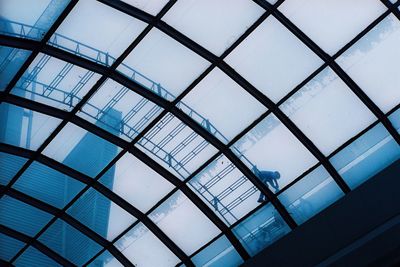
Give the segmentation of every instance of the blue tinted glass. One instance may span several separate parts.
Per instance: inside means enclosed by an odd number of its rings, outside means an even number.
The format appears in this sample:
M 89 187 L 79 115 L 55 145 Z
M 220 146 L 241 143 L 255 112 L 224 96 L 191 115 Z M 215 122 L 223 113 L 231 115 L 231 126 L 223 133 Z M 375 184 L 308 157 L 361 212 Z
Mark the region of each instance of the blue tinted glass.
M 123 266 L 109 251 L 105 251 L 94 260 L 87 266 L 91 267 L 123 267 Z
M 10 261 L 18 252 L 25 244 L 25 243 L 0 233 L 0 259 L 8 261 Z
M 306 176 L 282 193 L 279 198 L 290 214 L 299 225 L 304 222 L 331 204 L 344 195 L 342 191 L 330 176 L 324 167 L 320 166 Z
M 18 49 L 8 47 L 0 46 L 0 91 L 4 91 L 7 86 L 17 72 L 30 54 L 31 52 L 29 51 Z M 0 26 L 1 28 L 1 23 Z
M 56 207 L 62 209 L 82 188 L 83 190 L 84 185 L 78 181 L 74 179 L 42 164 L 34 162 L 22 175 L 13 186 L 16 189 Z
M 50 267 L 61 266 L 53 260 L 33 247 L 29 247 L 15 262 L 15 266 L 31 266 Z
M 39 40 L 41 40 L 47 31 L 62 12 L 70 0 L 35 0 L 34 2 L 29 0 L 14 0 L 12 1 L 1 1 L 0 18 L 0 33 L 15 36 L 22 38 L 29 38 Z
M 2 103 L 0 106 L 0 125 L 5 126 L 0 128 L 0 141 L 12 145 L 34 150 L 38 149 L 40 146 L 59 124 L 61 120 L 43 114 L 41 113 L 6 103 Z
M 400 109 L 397 109 L 393 114 L 389 116 L 389 118 L 392 124 L 397 130 L 399 133 L 400 131 Z
M 400 150 L 399 146 L 388 133 L 381 123 L 379 124 L 367 132 L 330 159 L 333 165 L 351 188 L 355 188 L 366 180 L 380 171 L 396 160 L 400 157 Z
M 222 236 L 193 257 L 192 258 L 193 263 L 197 266 L 208 266 L 213 267 L 222 266 L 227 267 L 240 265 L 243 261 L 240 256 L 226 237 Z
M 40 210 L 34 207 L 19 201 L 15 199 L 8 196 L 3 196 L 0 201 L 0 223 L 8 227 L 20 232 L 28 235 L 33 236 L 43 228 L 45 224 L 49 222 L 52 217 L 53 216 Z
M 250 255 L 254 255 L 261 250 L 274 242 L 289 232 L 290 232 L 290 229 L 284 221 L 280 215 L 271 204 L 268 204 L 262 208 L 251 216 L 238 225 L 233 229 L 234 234 L 236 235 L 249 253 Z
M 1 152 L 0 153 L 0 184 L 6 185 L 15 175 L 25 163 L 27 159 Z
M 97 253 L 100 251 L 101 247 L 96 243 L 85 235 L 60 219 L 59 219 L 51 225 L 39 238 L 39 241 L 75 264 L 79 266 L 83 265 Z
M 124 210 L 97 191 L 91 188 L 82 195 L 67 211 L 67 213 L 74 217 L 82 223 L 93 230 L 97 233 L 110 241 L 133 223 L 136 219 Z
M 62 130 L 45 149 L 43 153 L 44 154 L 78 171 L 90 176 L 94 177 L 117 155 L 119 148 L 115 145 L 73 124 L 69 123 Z

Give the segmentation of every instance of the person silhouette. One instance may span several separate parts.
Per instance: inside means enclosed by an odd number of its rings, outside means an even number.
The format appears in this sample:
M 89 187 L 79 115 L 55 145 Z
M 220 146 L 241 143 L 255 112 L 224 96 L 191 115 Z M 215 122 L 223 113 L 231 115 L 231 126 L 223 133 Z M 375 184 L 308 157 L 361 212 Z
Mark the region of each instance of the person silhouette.
M 275 189 L 275 193 L 279 191 L 279 185 L 277 181 L 279 178 L 280 180 L 280 173 L 277 171 L 262 171 L 258 170 L 256 166 L 253 169 L 257 177 L 265 184 L 269 187 L 270 186 Z M 260 203 L 266 201 L 266 197 L 261 191 L 258 200 L 256 201 Z

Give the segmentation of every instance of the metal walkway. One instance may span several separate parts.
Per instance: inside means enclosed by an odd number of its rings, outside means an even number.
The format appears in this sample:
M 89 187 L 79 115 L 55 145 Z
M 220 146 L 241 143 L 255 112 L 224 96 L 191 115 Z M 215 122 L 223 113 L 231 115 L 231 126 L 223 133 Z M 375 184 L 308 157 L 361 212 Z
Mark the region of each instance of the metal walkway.
M 177 175 L 183 180 L 191 174 L 186 166 L 210 144 L 189 127 L 177 119 L 169 112 L 136 144 L 144 151 L 149 153 L 174 170 Z M 122 85 L 112 98 L 102 108 L 87 102 L 81 111 L 88 118 L 101 123 L 106 127 L 110 127 L 122 136 L 131 140 L 143 130 L 148 123 L 158 115 L 161 108 L 145 98 L 140 99 L 123 117 L 121 121 L 112 124 L 108 123 L 113 118 L 110 112 L 115 106 L 130 90 Z M 47 84 L 39 82 L 36 78 L 40 72 L 48 63 L 51 57 L 43 53 L 36 65 L 21 78 L 14 90 L 21 90 L 21 92 L 30 94 L 32 99 L 40 97 L 70 108 L 76 105 L 81 99 L 78 94 L 95 74 L 91 71 L 87 71 L 80 79 L 71 90 L 64 90 L 59 88 L 63 80 L 70 72 L 73 67 L 71 63 L 66 63 L 51 82 Z M 217 185 L 237 168 L 231 162 L 205 183 L 198 181 L 190 183 L 195 190 L 210 204 L 225 222 L 229 224 L 234 220 L 238 219 L 234 214 L 234 209 L 259 190 L 253 185 L 245 191 L 232 198 L 227 198 L 249 180 L 243 175 L 239 176 L 216 195 L 211 193 L 213 187 Z M 107 53 L 81 43 L 65 36 L 56 33 L 50 39 L 49 44 L 103 65 L 110 66 L 116 59 Z M 125 64 L 120 64 L 131 73 L 130 78 L 156 94 L 168 100 L 176 98 L 159 84 Z M 0 19 L 0 23 L 7 23 L 12 26 L 15 32 L 0 32 L 21 38 L 31 38 L 40 39 L 46 32 L 37 27 L 7 20 Z M 225 143 L 229 141 L 210 121 L 182 102 L 178 102 L 177 107 L 183 110 L 192 118 L 199 123 L 209 132 Z M 18 49 L 13 49 L 0 64 L 0 73 L 12 61 Z M 249 166 L 254 167 L 252 163 L 237 150 L 233 151 Z M 229 202 L 223 201 L 225 199 L 229 199 Z

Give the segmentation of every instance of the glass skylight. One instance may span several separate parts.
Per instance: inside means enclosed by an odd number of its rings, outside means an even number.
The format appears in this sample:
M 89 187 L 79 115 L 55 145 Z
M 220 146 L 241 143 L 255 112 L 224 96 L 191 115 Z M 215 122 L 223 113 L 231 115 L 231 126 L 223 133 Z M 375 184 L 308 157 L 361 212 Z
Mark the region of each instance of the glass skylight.
M 0 202 L 0 260 L 19 266 L 56 266 L 60 263 L 82 266 L 123 266 L 130 262 L 137 266 L 238 266 L 346 195 L 341 188 L 347 183 L 350 192 L 400 158 L 400 92 L 399 87 L 400 1 L 358 0 L 341 1 L 293 0 L 276 1 L 224 0 L 149 0 L 36 0 L 0 0 L 0 184 L 2 195 Z

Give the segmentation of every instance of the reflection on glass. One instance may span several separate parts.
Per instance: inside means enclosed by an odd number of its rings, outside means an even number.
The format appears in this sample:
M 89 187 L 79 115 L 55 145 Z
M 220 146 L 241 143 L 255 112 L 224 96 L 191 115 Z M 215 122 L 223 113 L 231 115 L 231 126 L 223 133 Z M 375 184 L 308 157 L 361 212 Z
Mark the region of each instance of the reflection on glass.
M 48 247 L 78 266 L 81 266 L 85 263 L 101 250 L 101 246 L 97 243 L 64 221 L 57 219 L 39 238 L 38 240 Z
M 222 142 L 227 143 L 236 135 L 264 112 L 266 108 L 230 78 L 219 69 L 215 68 L 185 97 L 177 106 L 194 119 L 205 128 L 221 140 Z
M 377 173 L 385 168 L 400 157 L 400 147 L 389 134 L 382 124 L 379 124 L 373 128 L 346 147 L 330 159 L 333 165 L 349 186 L 353 189 Z
M 127 3 L 150 14 L 154 15 L 154 16 L 158 14 L 168 1 L 169 0 L 122 0 L 122 1 Z
M 115 157 L 120 150 L 120 148 L 113 144 L 69 122 L 46 148 L 43 152 L 43 154 L 83 173 L 89 176 L 94 177 Z
M 306 176 L 285 191 L 279 195 L 279 199 L 286 208 L 291 216 L 293 217 L 297 224 L 301 224 L 333 203 L 343 196 L 344 194 L 339 187 L 330 176 L 323 166 L 319 166 Z
M 117 69 L 119 71 L 133 80 L 162 97 L 168 100 L 172 100 L 189 86 L 210 64 L 201 57 L 172 38 L 157 29 L 152 29 L 146 36 L 134 49 Z
M 0 16 L 0 33 L 3 34 L 24 38 L 28 38 L 32 39 L 41 40 L 52 25 L 71 0 L 37 0 L 33 1 L 29 0 L 15 0 L 9 1 L 5 1 L 1 1 Z
M 231 53 L 227 56 L 226 61 L 239 73 L 269 98 L 276 103 L 285 95 L 292 90 L 310 74 L 322 64 L 322 60 L 318 57 L 277 20 L 270 16 L 259 26 Z
M 259 191 L 236 167 L 235 165 L 224 156 L 220 156 L 201 172 L 189 181 L 189 186 L 226 224 L 230 225 L 235 222 L 257 206 L 259 204 L 257 201 Z
M 51 168 L 37 162 L 33 162 L 29 167 L 20 177 L 12 187 L 31 196 L 56 207 L 62 209 L 66 205 L 83 189 L 84 185 L 78 181 Z
M 149 101 L 149 100 L 140 96 L 129 89 L 110 79 L 109 78 L 89 100 L 78 113 L 78 115 L 108 131 L 128 141 L 130 141 L 140 133 L 162 110 L 162 108 Z
M 142 31 L 147 26 L 143 22 L 94 0 L 86 0 L 77 2 L 74 8 L 57 30 L 55 34 L 50 38 L 49 43 L 52 45 L 88 59 L 107 66 L 111 66 L 114 62 Z
M 137 218 L 135 218 L 123 209 L 94 189 L 92 187 L 82 195 L 67 211 L 67 213 L 103 237 L 111 241 L 119 234 L 129 226 L 135 222 Z
M 99 181 L 114 191 L 117 194 L 143 212 L 145 212 L 155 205 L 160 199 L 173 189 L 173 185 L 145 164 L 130 154 L 125 154 L 115 165 L 115 166 L 108 171 Z M 115 172 L 113 184 L 107 178 L 110 172 L 114 172 L 115 168 Z
M 222 0 L 218 1 L 208 0 L 199 1 L 193 0 L 183 0 L 176 3 L 163 18 L 167 23 L 193 40 L 209 50 L 213 53 L 219 56 L 232 44 L 242 35 L 244 31 L 254 23 L 262 14 L 264 10 L 256 4 L 250 1 L 240 0 L 236 0 L 234 6 L 230 0 Z M 229 12 L 226 11 L 229 6 Z
M 261 250 L 268 246 L 283 236 L 290 232 L 290 229 L 279 214 L 271 204 L 267 204 L 267 205 L 242 222 L 233 229 L 234 234 L 238 237 L 241 242 L 250 255 L 253 256 Z
M 26 163 L 27 159 L 13 155 L 6 153 L 0 152 L 0 184 L 5 185 L 7 185 L 11 179 L 15 176 L 22 166 Z
M 222 236 L 193 257 L 192 258 L 193 263 L 197 266 L 218 267 L 218 266 L 231 267 L 239 266 L 243 261 L 239 254 L 237 252 L 226 237 Z
M 53 216 L 34 207 L 25 203 L 5 195 L 0 200 L 0 224 L 1 224 L 15 230 L 32 237 L 38 233 L 50 220 Z
M 151 231 L 141 223 L 133 228 L 114 244 L 129 260 L 137 266 L 141 266 L 143 267 L 147 266 L 151 267 L 156 266 L 175 266 L 179 261 L 176 255 L 173 254 Z M 110 265 L 106 265 L 107 267 Z
M 199 135 L 172 114 L 168 112 L 136 145 L 140 149 L 182 180 L 186 178 L 202 164 L 218 151 L 215 148 Z
M 123 266 L 109 251 L 105 251 L 95 259 L 88 265 L 86 266 L 91 267 L 123 267 Z
M 37 150 L 53 131 L 60 123 L 59 119 L 49 116 L 27 109 L 26 109 L 6 103 L 2 103 L 0 106 L 0 125 L 2 126 L 0 129 L 0 142 L 6 143 L 11 145 L 29 149 L 32 150 Z
M 100 76 L 99 75 L 85 69 L 49 56 L 45 54 L 40 53 L 34 60 L 13 89 L 12 93 L 16 95 L 42 103 L 50 106 L 69 111 L 81 101 L 83 97 L 95 83 Z
M 4 91 L 10 82 L 28 57 L 32 53 L 29 51 L 13 48 L 2 46 L 0 46 L 0 91 Z
M 369 24 L 386 10 L 385 6 L 380 1 L 370 0 L 357 0 L 347 1 L 327 0 L 323 1 L 315 0 L 289 0 L 284 2 L 278 9 L 285 15 L 298 27 L 323 49 L 326 52 L 332 55 L 368 26 Z
M 188 256 L 214 237 L 220 233 L 219 229 L 179 190 L 168 199 L 149 215 L 150 219 L 156 223 L 158 227 L 174 241 Z
M 388 111 L 400 102 L 400 91 L 398 87 L 400 83 L 400 75 L 397 74 L 400 67 L 400 50 L 397 48 L 400 47 L 400 22 L 395 16 L 391 14 L 382 21 L 336 60 L 339 64 L 354 80 L 365 92 L 384 112 Z
M 326 68 L 292 96 L 283 104 L 280 107 L 285 114 L 301 129 L 325 155 L 327 155 L 362 130 L 375 121 L 375 117 L 361 101 L 330 68 Z
M 56 267 L 60 266 L 61 267 L 62 266 L 49 257 L 42 253 L 38 250 L 31 246 L 29 246 L 27 250 L 20 256 L 19 256 L 15 262 L 15 266 L 52 266 Z
M 274 115 L 269 115 L 237 142 L 234 145 L 231 149 L 269 188 L 272 191 L 276 193 L 316 163 L 317 161 L 313 156 Z
M 0 257 L 2 260 L 9 261 L 22 249 L 25 244 L 25 243 L 22 242 L 16 239 L 10 237 L 4 234 L 0 233 L 0 244 L 2 244 L 0 248 Z

